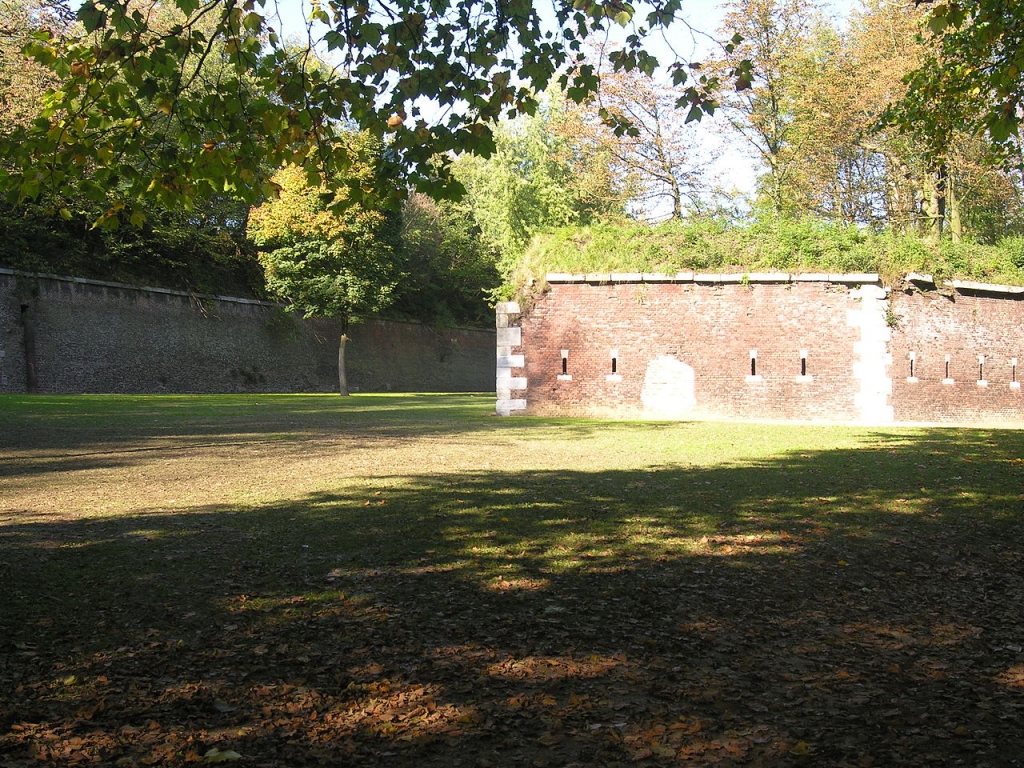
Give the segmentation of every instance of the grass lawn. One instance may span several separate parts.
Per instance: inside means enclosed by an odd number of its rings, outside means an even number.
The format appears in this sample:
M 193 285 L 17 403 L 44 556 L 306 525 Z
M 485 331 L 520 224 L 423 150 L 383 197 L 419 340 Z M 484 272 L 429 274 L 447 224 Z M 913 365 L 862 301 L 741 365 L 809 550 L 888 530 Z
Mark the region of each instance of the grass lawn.
M 1024 766 L 1024 433 L 1015 431 L 874 429 L 713 423 L 602 422 L 493 417 L 493 397 L 460 395 L 249 395 L 0 397 L 0 768 L 31 765 L 173 766 L 221 761 L 240 766 L 852 766 Z

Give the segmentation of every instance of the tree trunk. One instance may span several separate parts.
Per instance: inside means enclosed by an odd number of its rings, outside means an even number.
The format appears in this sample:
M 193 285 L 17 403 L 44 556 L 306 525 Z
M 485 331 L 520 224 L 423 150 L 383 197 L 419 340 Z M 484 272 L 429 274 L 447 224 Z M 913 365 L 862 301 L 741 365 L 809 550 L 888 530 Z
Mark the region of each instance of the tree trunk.
M 922 204 L 923 234 L 926 238 L 937 242 L 941 238 L 942 230 L 942 208 L 944 207 L 943 194 L 939 187 L 940 179 L 936 173 L 928 172 L 924 174 L 922 188 L 923 197 Z
M 947 172 L 946 185 L 947 213 L 948 228 L 953 242 L 961 242 L 963 235 L 963 228 L 961 216 L 961 209 L 960 200 L 955 178 L 952 172 Z
M 346 333 L 342 333 L 339 339 L 338 362 L 339 392 L 341 396 L 348 396 L 350 393 L 348 388 L 345 361 L 345 352 L 346 344 L 349 339 Z

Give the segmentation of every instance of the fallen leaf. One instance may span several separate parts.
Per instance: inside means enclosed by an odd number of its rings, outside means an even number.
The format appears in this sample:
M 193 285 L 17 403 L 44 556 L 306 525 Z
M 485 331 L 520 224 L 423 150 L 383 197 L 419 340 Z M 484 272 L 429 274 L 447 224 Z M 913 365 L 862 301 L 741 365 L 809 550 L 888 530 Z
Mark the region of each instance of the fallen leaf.
M 204 754 L 204 758 L 207 762 L 216 763 L 234 761 L 241 759 L 241 755 L 233 750 L 221 750 L 217 748 L 212 748 Z

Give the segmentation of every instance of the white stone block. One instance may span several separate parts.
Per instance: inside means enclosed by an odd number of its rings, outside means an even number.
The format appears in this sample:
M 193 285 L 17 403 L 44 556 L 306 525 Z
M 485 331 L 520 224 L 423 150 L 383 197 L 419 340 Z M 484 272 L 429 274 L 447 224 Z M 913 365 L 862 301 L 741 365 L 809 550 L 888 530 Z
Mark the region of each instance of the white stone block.
M 828 274 L 829 281 L 834 283 L 851 284 L 877 284 L 880 276 L 876 273 L 844 273 L 842 274 Z M 884 289 L 880 288 L 884 297 Z
M 495 309 L 496 313 L 501 314 L 513 314 L 517 315 L 521 313 L 519 302 L 500 302 L 496 304 Z
M 504 379 L 498 382 L 496 386 L 496 394 L 499 400 L 509 400 L 513 399 L 512 392 L 521 392 L 527 389 L 526 378 L 513 378 L 511 379 Z
M 499 368 L 521 368 L 525 366 L 525 355 L 509 355 L 498 355 L 496 365 Z
M 875 339 L 869 339 L 867 340 L 855 341 L 852 346 L 855 355 L 859 356 L 863 360 L 881 360 L 886 351 L 886 345 L 884 341 Z
M 498 346 L 520 346 L 522 342 L 522 331 L 521 327 L 508 327 L 497 329 L 497 338 L 496 342 Z
M 888 326 L 884 324 L 880 326 L 876 325 L 861 325 L 862 332 L 861 337 L 864 342 L 887 342 L 891 340 L 892 336 L 892 330 Z
M 528 402 L 524 399 L 503 399 L 496 402 L 496 413 L 501 416 L 508 416 L 514 411 L 525 410 Z

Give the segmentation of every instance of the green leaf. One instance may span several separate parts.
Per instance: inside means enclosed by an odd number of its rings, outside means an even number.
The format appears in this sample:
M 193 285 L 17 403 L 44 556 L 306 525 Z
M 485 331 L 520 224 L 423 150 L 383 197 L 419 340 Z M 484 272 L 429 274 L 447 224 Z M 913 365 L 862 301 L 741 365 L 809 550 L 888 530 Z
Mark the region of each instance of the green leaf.
M 106 13 L 100 10 L 94 2 L 87 2 L 78 10 L 77 17 L 87 32 L 92 33 L 106 25 L 107 18 Z

